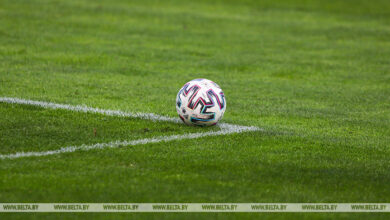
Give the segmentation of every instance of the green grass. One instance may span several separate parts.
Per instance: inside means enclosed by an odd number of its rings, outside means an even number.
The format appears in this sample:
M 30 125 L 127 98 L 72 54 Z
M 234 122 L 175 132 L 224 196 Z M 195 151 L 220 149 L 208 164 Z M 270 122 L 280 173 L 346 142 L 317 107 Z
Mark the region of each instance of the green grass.
M 223 122 L 262 127 L 264 131 L 112 149 L 95 150 L 43 157 L 0 161 L 0 202 L 390 202 L 390 160 L 390 3 L 386 1 L 312 1 L 296 0 L 268 1 L 95 1 L 78 0 L 58 1 L 41 0 L 26 1 L 2 0 L 0 4 L 0 96 L 5 96 L 136 112 L 150 112 L 176 117 L 175 106 L 176 93 L 185 82 L 195 78 L 208 78 L 218 83 L 226 93 L 227 107 Z M 174 124 L 44 109 L 0 103 L 0 154 L 55 149 L 66 146 L 202 131 L 203 129 Z M 236 219 L 255 218 L 286 219 L 297 218 L 318 219 L 341 218 L 389 218 L 387 214 L 221 214 L 1 214 L 0 218 L 81 218 L 90 217 L 107 219 L 132 217 L 161 219 L 206 218 Z
M 156 136 L 166 136 L 175 134 L 192 133 L 200 130 L 193 127 L 165 122 L 159 122 L 157 123 L 140 119 L 127 118 L 123 118 L 92 114 L 70 112 L 65 110 L 48 110 L 33 106 L 15 105 L 1 103 L 0 108 L 0 113 L 2 116 L 0 119 L 0 130 L 3 134 L 0 138 L 1 145 L 0 154 L 6 154 L 24 151 L 41 151 L 54 150 L 66 146 L 75 146 L 85 144 L 90 144 L 115 141 L 118 140 L 131 140 L 155 137 Z M 218 129 L 211 127 L 203 130 L 208 131 Z

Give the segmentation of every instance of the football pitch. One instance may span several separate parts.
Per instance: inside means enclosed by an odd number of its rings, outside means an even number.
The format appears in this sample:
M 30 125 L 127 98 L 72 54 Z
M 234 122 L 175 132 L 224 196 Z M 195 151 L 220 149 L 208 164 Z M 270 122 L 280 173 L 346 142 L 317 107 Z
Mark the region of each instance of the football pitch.
M 0 203 L 257 203 L 390 203 L 390 2 L 385 0 L 367 1 L 360 0 L 318 1 L 293 0 L 267 1 L 202 0 L 198 1 L 177 0 L 157 1 L 32 0 L 28 1 L 0 0 Z M 209 219 L 331 219 L 385 219 L 390 217 L 388 213 L 99 213 L 0 213 L 0 219 Z M 225 92 L 227 107 L 220 125 L 212 127 L 193 127 L 180 123 L 175 107 L 176 94 L 185 83 L 195 78 L 206 78 L 217 82 Z

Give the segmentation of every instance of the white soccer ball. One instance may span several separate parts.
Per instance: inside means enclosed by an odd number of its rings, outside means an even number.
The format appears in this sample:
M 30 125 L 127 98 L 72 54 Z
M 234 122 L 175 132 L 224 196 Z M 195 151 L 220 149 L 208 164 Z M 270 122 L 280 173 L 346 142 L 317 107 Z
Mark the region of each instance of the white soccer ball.
M 224 113 L 226 109 L 226 102 L 224 94 L 221 88 L 214 82 L 210 80 L 206 79 L 195 79 L 185 84 L 180 90 L 177 95 L 176 102 L 176 108 L 179 116 L 185 124 L 191 125 L 202 126 L 211 126 L 216 124 L 222 118 Z

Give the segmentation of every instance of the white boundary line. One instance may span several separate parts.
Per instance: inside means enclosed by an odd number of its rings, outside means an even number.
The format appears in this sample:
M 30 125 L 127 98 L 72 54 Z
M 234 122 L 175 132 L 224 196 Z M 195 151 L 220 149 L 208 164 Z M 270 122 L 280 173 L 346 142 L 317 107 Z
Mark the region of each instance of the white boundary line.
M 13 159 L 25 157 L 38 157 L 71 152 L 80 151 L 85 151 L 94 149 L 111 148 L 117 148 L 123 146 L 130 146 L 162 142 L 166 142 L 176 140 L 201 138 L 201 137 L 222 135 L 252 131 L 256 131 L 261 130 L 257 127 L 242 126 L 224 123 L 220 123 L 219 126 L 222 130 L 197 133 L 192 133 L 180 135 L 163 136 L 152 138 L 141 139 L 128 141 L 117 141 L 106 143 L 99 143 L 90 145 L 72 146 L 64 147 L 57 150 L 38 152 L 20 152 L 12 154 L 0 155 L 0 159 Z M 77 105 L 58 104 L 49 102 L 37 101 L 16 98 L 4 97 L 0 97 L 0 102 L 5 103 L 29 105 L 37 106 L 48 109 L 60 109 L 78 112 L 101 114 L 111 116 L 137 118 L 155 121 L 166 121 L 176 123 L 180 123 L 179 119 L 158 115 L 151 113 L 136 113 L 124 112 L 117 110 L 107 110 Z

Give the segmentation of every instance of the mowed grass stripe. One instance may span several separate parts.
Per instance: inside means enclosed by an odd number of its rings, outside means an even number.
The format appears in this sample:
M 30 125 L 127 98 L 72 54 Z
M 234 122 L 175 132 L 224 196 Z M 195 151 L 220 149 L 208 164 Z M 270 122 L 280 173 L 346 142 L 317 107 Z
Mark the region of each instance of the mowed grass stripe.
M 10 154 L 18 152 L 59 150 L 61 147 L 72 146 L 77 146 L 85 144 L 89 145 L 99 143 L 105 143 L 120 140 L 131 140 L 155 137 L 155 136 L 191 133 L 197 132 L 197 129 L 179 124 L 164 122 L 155 123 L 151 121 L 134 118 L 112 116 L 108 116 L 97 114 L 74 112 L 59 109 L 55 110 L 51 109 L 46 109 L 35 106 L 23 105 L 18 105 L 6 103 L 0 103 L 0 144 L 0 154 Z
M 18 152 L 0 155 L 0 159 L 11 159 L 23 157 L 42 156 L 72 152 L 80 150 L 87 151 L 85 150 L 108 148 L 116 148 L 122 146 L 132 146 L 142 144 L 155 143 L 164 141 L 165 142 L 175 140 L 200 138 L 201 137 L 221 135 L 251 131 L 261 130 L 256 127 L 240 126 L 223 123 L 219 126 L 219 131 L 212 131 L 218 128 L 206 128 L 201 130 L 206 132 L 191 133 L 180 135 L 176 135 L 166 136 L 165 134 L 173 132 L 163 132 L 163 136 L 122 141 L 118 140 L 105 143 L 83 144 L 79 146 L 72 146 L 62 147 L 56 150 L 43 151 L 39 152 L 32 152 L 28 150 L 30 152 Z M 56 110 L 66 110 L 76 112 L 101 114 L 108 116 L 113 116 L 127 118 L 143 119 L 162 122 L 172 122 L 176 123 L 180 121 L 173 118 L 162 116 L 151 113 L 134 113 L 124 112 L 117 110 L 106 110 L 84 106 L 76 105 L 77 106 L 63 104 L 59 104 L 47 102 L 29 100 L 16 98 L 4 97 L 0 97 L 0 102 L 11 104 L 17 104 L 35 106 L 42 108 Z M 92 130 L 96 136 L 96 127 Z M 150 129 L 144 128 L 145 133 Z M 176 128 L 180 129 L 181 125 Z M 53 120 L 57 120 L 55 116 Z M 52 121 L 53 117 L 51 117 Z
M 225 134 L 237 133 L 237 130 L 224 129 L 219 131 L 214 131 L 199 133 L 193 133 L 181 135 L 162 136 L 154 138 L 149 138 L 130 141 L 118 141 L 107 143 L 99 143 L 91 145 L 87 145 L 75 146 L 64 147 L 58 150 L 39 152 L 23 152 L 12 154 L 4 155 L 0 155 L 0 159 L 14 159 L 24 157 L 36 157 L 45 156 L 64 153 L 68 153 L 78 151 L 86 151 L 94 149 L 113 148 L 117 148 L 123 146 L 131 146 L 147 144 L 151 143 L 166 142 L 175 140 L 192 139 L 210 136 L 227 135 Z M 250 128 L 245 131 L 255 131 L 257 128 Z

